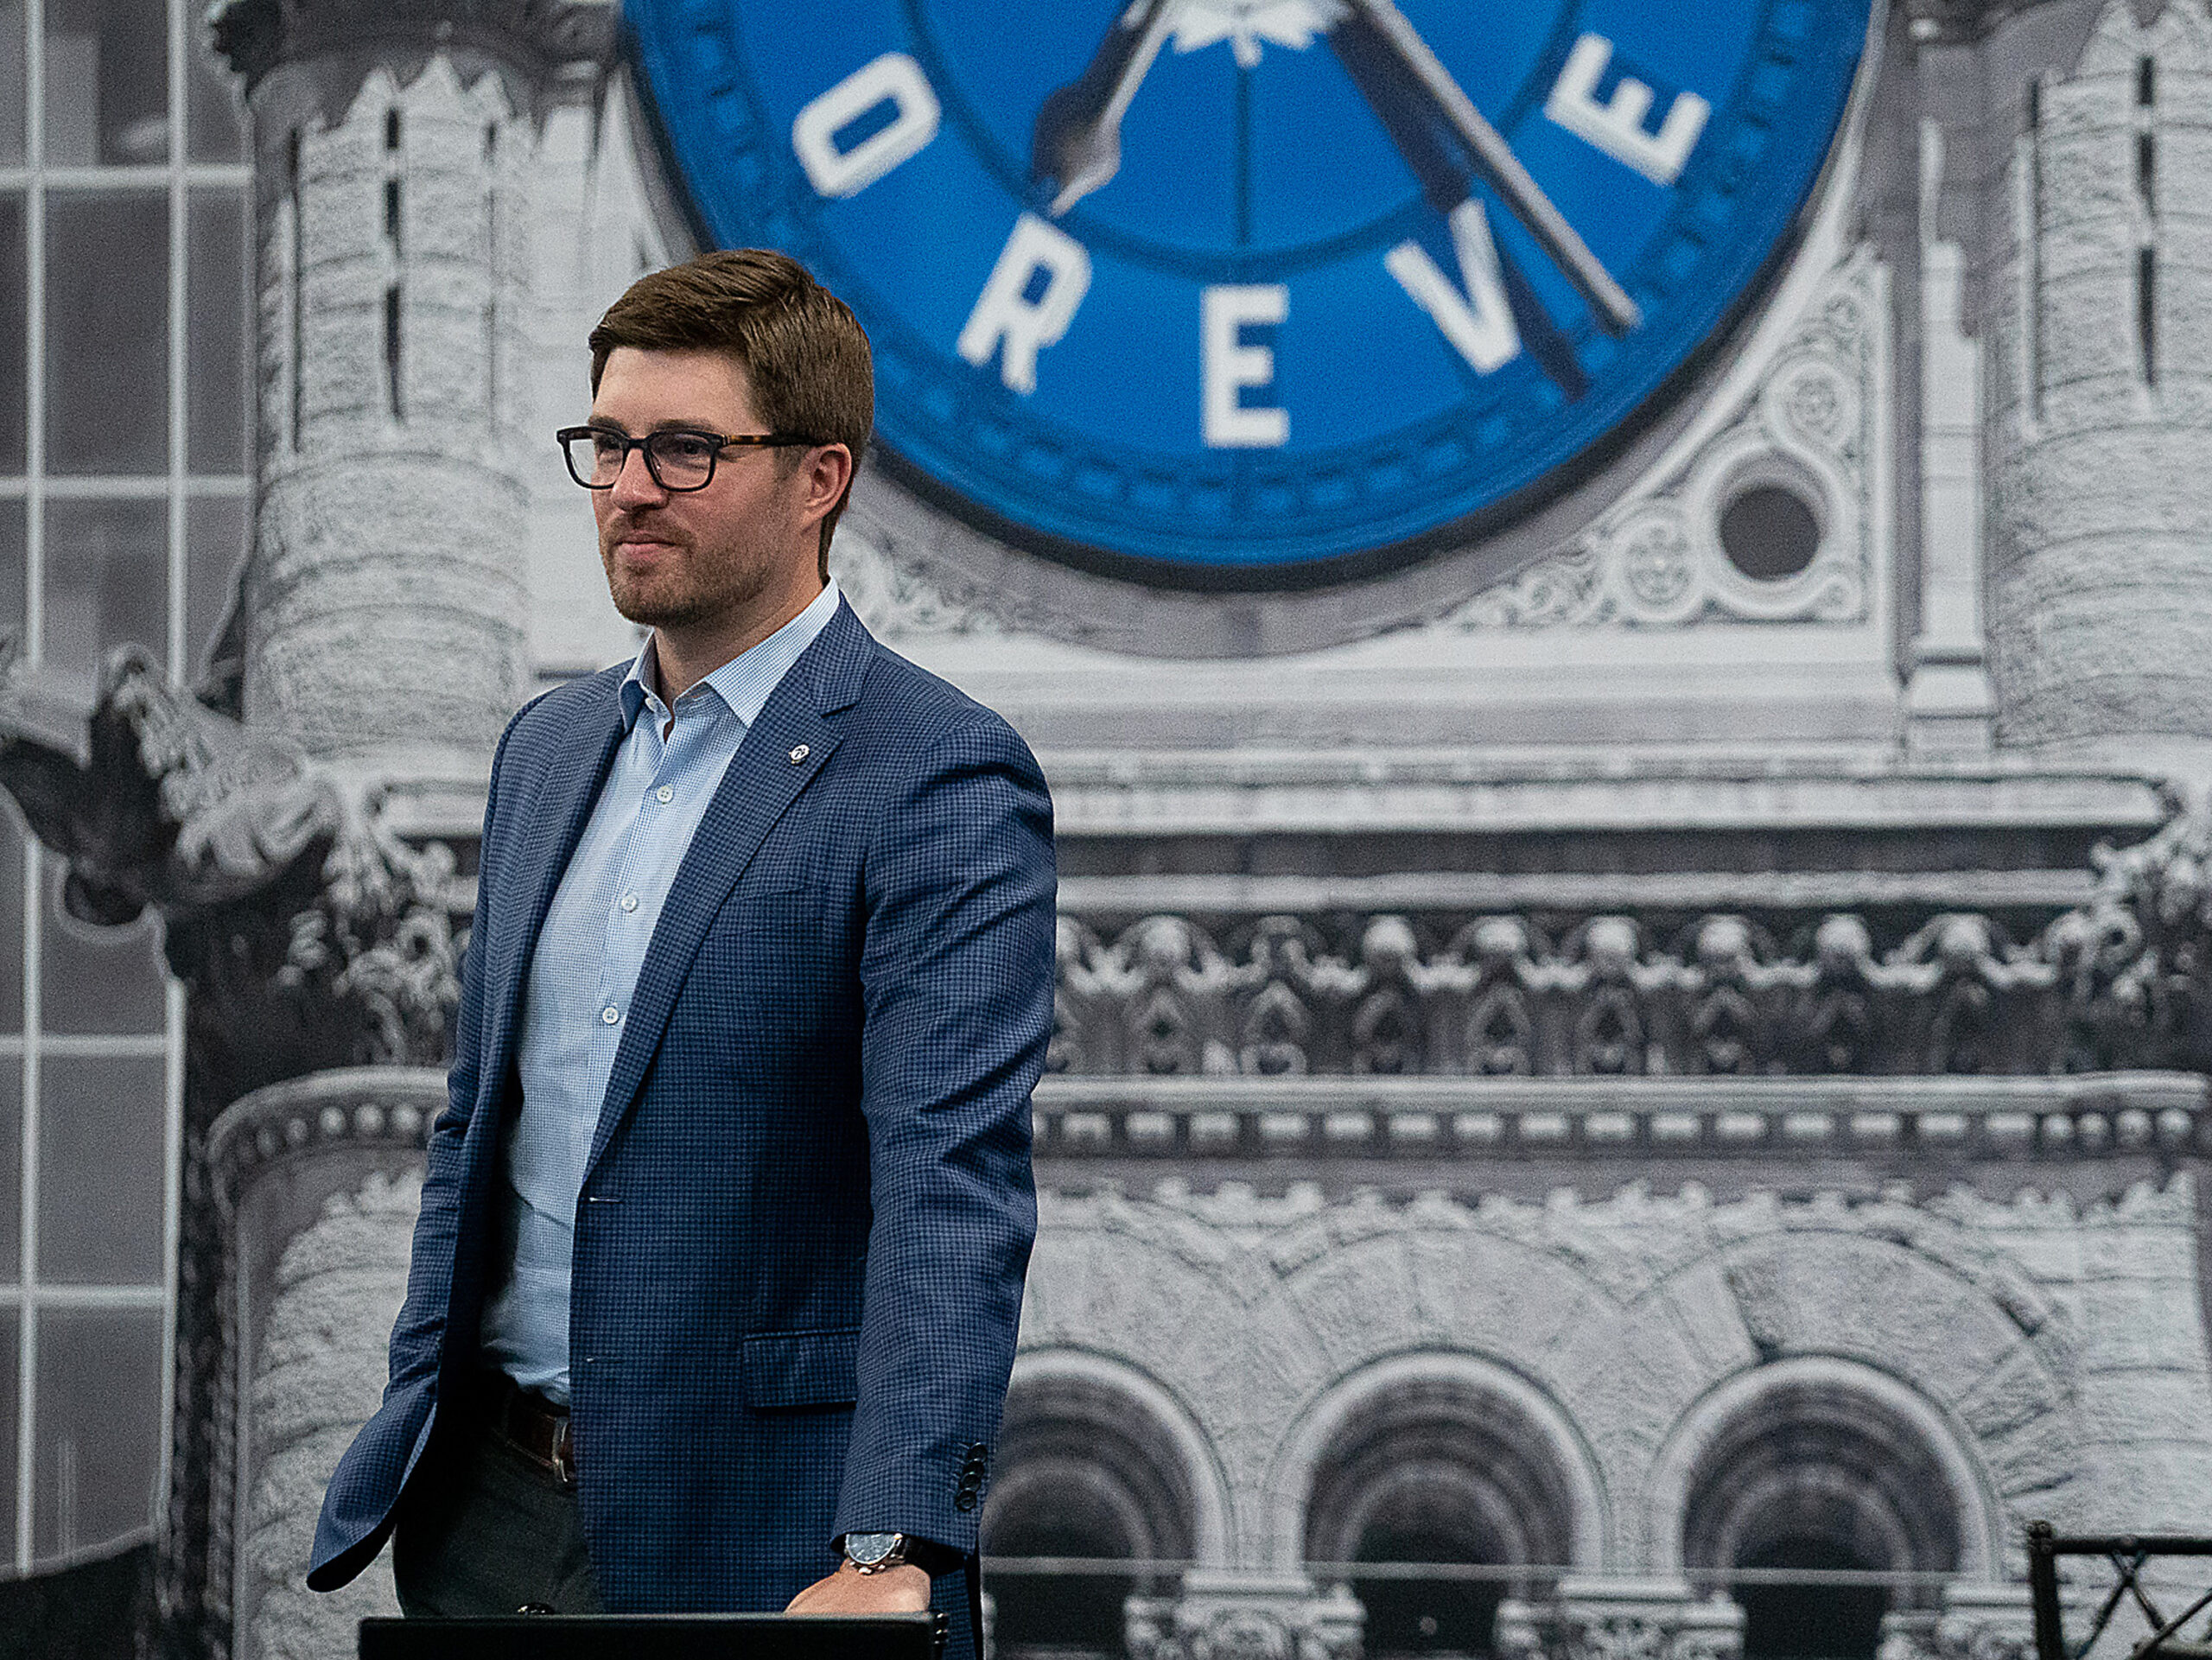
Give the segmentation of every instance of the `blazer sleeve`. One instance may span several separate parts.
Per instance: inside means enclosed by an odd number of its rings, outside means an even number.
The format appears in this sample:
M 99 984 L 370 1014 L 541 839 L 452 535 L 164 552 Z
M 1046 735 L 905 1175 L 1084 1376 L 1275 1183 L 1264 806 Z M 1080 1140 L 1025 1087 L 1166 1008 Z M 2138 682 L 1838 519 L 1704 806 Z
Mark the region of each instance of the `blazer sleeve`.
M 859 1350 L 856 1408 L 833 1531 L 900 1530 L 966 1553 L 975 1549 L 982 1471 L 1003 1410 L 1037 1210 L 1031 1167 L 1030 1096 L 1042 1072 L 1053 1008 L 1055 885 L 1050 798 L 1033 756 L 1005 722 L 988 713 L 945 734 L 886 810 L 867 861 L 865 934 L 861 959 L 862 1109 L 868 1130 L 872 1212 Z

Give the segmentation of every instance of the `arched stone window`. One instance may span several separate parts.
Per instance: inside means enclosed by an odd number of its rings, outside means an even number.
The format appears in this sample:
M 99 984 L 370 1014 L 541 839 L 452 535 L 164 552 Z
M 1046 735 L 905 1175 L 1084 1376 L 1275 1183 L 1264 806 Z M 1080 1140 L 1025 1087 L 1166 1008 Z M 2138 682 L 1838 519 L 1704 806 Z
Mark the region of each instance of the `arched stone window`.
M 1763 1389 L 1741 1404 L 1706 1442 L 1689 1471 L 1682 1521 L 1681 1560 L 1686 1568 L 1950 1572 L 1961 1566 L 1963 1532 L 1954 1472 L 1924 1432 L 1893 1405 L 1845 1379 L 1801 1373 Z M 1745 1612 L 1745 1660 L 1873 1660 L 1888 1613 L 1934 1606 L 1933 1589 L 1820 1584 L 1738 1584 L 1732 1593 Z
M 1185 1561 L 1218 1552 L 1221 1505 L 1195 1440 L 1196 1432 L 1156 1384 L 1105 1362 L 1061 1355 L 1016 1368 L 982 1520 L 982 1549 L 991 1557 L 1077 1558 Z M 995 1650 L 1003 1660 L 1047 1650 L 1058 1657 L 1123 1653 L 1125 1598 L 1162 1588 L 1141 1574 L 1034 1574 L 1016 1572 L 994 1577 Z
M 1389 1564 L 1555 1565 L 1573 1560 L 1576 1492 L 1546 1433 L 1510 1394 L 1473 1377 L 1413 1375 L 1377 1390 L 1339 1424 L 1317 1460 L 1306 1515 L 1306 1555 L 1312 1561 Z M 1508 1582 L 1407 1578 L 1353 1571 L 1348 1580 L 1365 1611 L 1365 1651 L 1371 1660 L 1420 1653 L 1486 1653 L 1491 1649 L 1498 1602 L 1515 1587 Z

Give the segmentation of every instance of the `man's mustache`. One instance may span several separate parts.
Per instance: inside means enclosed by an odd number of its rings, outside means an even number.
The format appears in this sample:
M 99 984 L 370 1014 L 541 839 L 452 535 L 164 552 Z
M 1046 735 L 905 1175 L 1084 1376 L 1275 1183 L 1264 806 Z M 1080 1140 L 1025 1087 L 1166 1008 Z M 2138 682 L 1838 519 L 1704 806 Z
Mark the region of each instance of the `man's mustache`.
M 609 518 L 601 532 L 602 545 L 610 546 L 624 541 L 656 542 L 676 546 L 688 546 L 688 537 L 672 527 L 664 528 L 649 520 L 640 521 L 624 515 Z

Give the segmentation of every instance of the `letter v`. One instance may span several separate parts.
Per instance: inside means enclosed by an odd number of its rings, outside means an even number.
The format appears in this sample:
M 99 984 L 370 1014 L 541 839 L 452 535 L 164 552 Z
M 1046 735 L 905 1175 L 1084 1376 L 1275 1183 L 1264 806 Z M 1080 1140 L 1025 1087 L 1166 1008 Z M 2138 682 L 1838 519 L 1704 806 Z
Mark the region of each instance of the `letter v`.
M 1507 298 L 1497 253 L 1482 203 L 1470 197 L 1452 210 L 1448 223 L 1466 292 L 1464 296 L 1418 243 L 1409 239 L 1391 250 L 1385 260 L 1386 267 L 1414 302 L 1427 312 L 1451 345 L 1479 373 L 1489 374 L 1517 356 L 1522 349 L 1521 336 Z

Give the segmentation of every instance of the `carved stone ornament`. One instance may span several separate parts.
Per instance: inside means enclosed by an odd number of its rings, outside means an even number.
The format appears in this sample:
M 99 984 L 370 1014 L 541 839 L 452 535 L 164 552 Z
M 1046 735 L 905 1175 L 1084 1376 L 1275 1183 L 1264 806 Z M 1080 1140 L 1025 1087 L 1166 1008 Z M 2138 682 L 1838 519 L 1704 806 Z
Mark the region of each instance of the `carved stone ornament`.
M 365 56 L 402 50 L 411 36 L 439 48 L 476 47 L 539 76 L 573 60 L 605 59 L 612 50 L 614 8 L 604 0 L 214 0 L 207 12 L 216 49 L 251 86 L 279 63 L 353 50 Z
M 2019 941 L 1993 915 L 1946 911 L 1900 925 L 1840 912 L 1781 931 L 1745 915 L 1548 917 L 1548 927 L 1521 915 L 1211 918 L 1154 914 L 1106 932 L 1073 915 L 1060 919 L 1055 1028 L 1047 1066 L 1056 1073 L 1280 1077 L 1306 1074 L 1519 1076 L 1693 1075 L 2018 1075 L 2149 1067 L 2200 1072 L 2212 1066 L 2212 817 L 2177 800 L 2175 816 L 2150 839 L 2123 850 L 2100 849 L 2095 897 Z
M 1240 1584 L 1236 1575 L 1192 1572 L 1180 1598 L 1132 1596 L 1125 1605 L 1125 1641 L 1131 1660 L 1358 1660 L 1364 1616 L 1357 1600 L 1341 1586 L 1318 1595 L 1304 1580 L 1255 1578 Z
M 12 649 L 0 656 L 0 781 L 41 844 L 67 864 L 61 900 L 73 917 L 98 926 L 128 924 L 150 906 L 162 917 L 169 966 L 192 989 L 191 1096 L 203 1116 L 258 1084 L 332 1065 L 441 1063 L 475 888 L 452 846 L 409 843 L 385 824 L 376 791 L 312 760 L 290 742 L 242 723 L 170 685 L 146 652 L 127 646 L 109 657 L 91 701 L 19 671 Z
M 91 702 L 22 672 L 15 641 L 0 646 L 0 785 L 16 800 L 33 836 L 67 863 L 62 900 L 72 916 L 99 926 L 128 924 L 150 905 L 169 913 L 232 903 L 258 890 L 334 831 L 340 815 L 337 794 L 294 747 L 238 724 L 169 687 L 158 665 L 137 646 L 124 646 L 108 657 Z
M 1614 1587 L 1593 1581 L 1563 1587 L 1556 1599 L 1540 1601 L 1509 1599 L 1501 1604 L 1496 1627 L 1498 1660 L 1736 1660 L 1742 1651 L 1743 1610 L 1725 1596 L 1694 1600 L 1687 1587 L 1629 1581 Z
M 842 593 L 873 633 L 887 640 L 956 637 L 1001 638 L 1016 633 L 1049 633 L 1062 638 L 1082 639 L 1084 631 L 1072 620 L 974 582 L 931 553 L 929 544 L 931 524 L 925 515 L 868 487 L 863 480 L 831 546 L 830 565 Z
M 1847 254 L 1807 305 L 1801 321 L 1738 411 L 1666 475 L 1634 489 L 1567 546 L 1451 612 L 1437 626 L 1457 632 L 1558 627 L 1677 627 L 1707 620 L 1855 622 L 1866 619 L 1879 522 L 1873 495 L 1883 458 L 1873 454 L 1873 410 L 1879 407 L 1888 354 L 1885 270 L 1863 245 Z M 1816 509 L 1820 544 L 1808 568 L 1780 580 L 1755 580 L 1738 570 L 1723 550 L 1717 530 L 1721 513 L 1738 491 L 1761 484 L 1780 485 Z
M 2037 1652 L 2032 1612 L 2025 1585 L 1962 1582 L 1948 1587 L 1941 1611 L 1894 1612 L 1884 1618 L 1877 1660 L 2034 1660 Z

